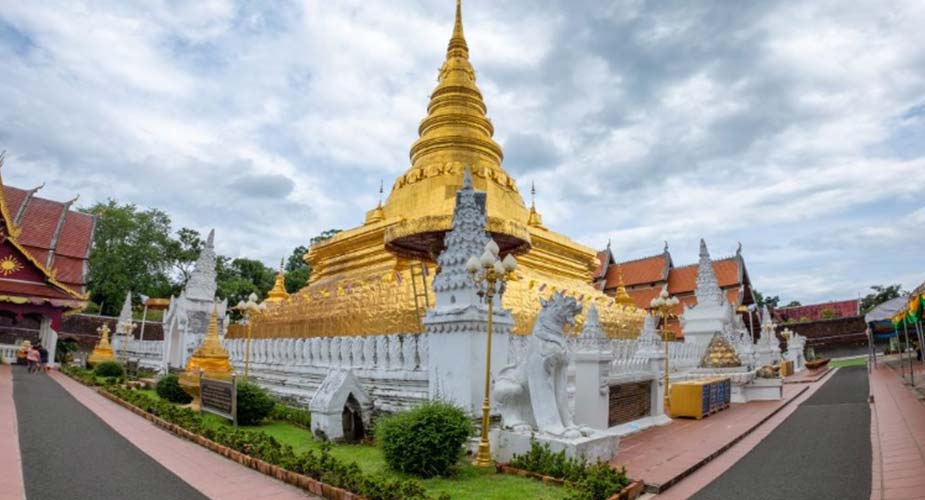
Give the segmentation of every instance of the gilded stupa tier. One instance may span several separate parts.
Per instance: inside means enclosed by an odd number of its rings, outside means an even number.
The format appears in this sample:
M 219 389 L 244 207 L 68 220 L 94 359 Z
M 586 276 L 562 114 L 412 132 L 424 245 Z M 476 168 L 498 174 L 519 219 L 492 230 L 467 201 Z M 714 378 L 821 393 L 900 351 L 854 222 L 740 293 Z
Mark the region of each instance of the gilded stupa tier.
M 516 253 L 519 259 L 518 278 L 509 283 L 502 304 L 515 315 L 515 333 L 529 334 L 540 307 L 539 298 L 559 292 L 577 299 L 585 305 L 596 304 L 605 333 L 613 337 L 636 337 L 645 314 L 630 304 L 618 304 L 591 285 L 592 273 L 599 264 L 594 250 L 547 229 L 535 207 L 527 209 L 514 181 L 502 168 L 503 151 L 493 137 L 494 130 L 476 80 L 464 34 L 460 6 L 457 1 L 455 24 L 439 76 L 417 138 L 410 150 L 411 167 L 395 181 L 387 200 L 367 212 L 364 225 L 339 233 L 328 241 L 313 246 L 305 258 L 312 268 L 310 284 L 284 301 L 269 302 L 267 310 L 253 321 L 254 338 L 390 334 L 422 332 L 421 320 L 428 298 L 422 295 L 425 288 L 432 296 L 432 280 L 436 270 L 436 257 L 442 249 L 444 233 L 451 228 L 456 193 L 462 185 L 465 167 L 470 167 L 474 189 L 486 192 L 487 228 L 504 253 Z M 583 315 L 576 324 L 580 330 Z
M 722 334 L 717 332 L 713 336 L 709 344 L 701 361 L 701 368 L 729 368 L 742 366 L 740 359 L 737 354 L 735 349 L 727 339 Z

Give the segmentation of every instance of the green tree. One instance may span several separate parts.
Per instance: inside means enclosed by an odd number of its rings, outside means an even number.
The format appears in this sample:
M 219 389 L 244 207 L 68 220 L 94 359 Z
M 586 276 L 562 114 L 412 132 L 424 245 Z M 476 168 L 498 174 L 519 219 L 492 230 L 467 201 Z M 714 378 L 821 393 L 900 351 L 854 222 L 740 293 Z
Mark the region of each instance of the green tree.
M 787 304 L 785 307 L 797 307 L 802 305 L 800 301 L 793 300 L 788 303 Z
M 287 260 L 285 266 L 287 273 L 285 280 L 285 286 L 288 293 L 294 293 L 303 288 L 308 283 L 311 273 L 311 266 L 303 259 L 310 249 L 301 244 L 295 248 Z M 332 238 L 342 230 L 336 229 L 329 229 L 310 239 L 309 247 Z
M 319 243 L 327 240 L 333 237 L 337 234 L 343 230 L 337 229 L 330 229 L 323 231 L 318 235 L 310 239 L 309 247 L 313 246 Z
M 265 298 L 266 294 L 272 287 L 274 283 L 276 272 L 259 261 L 254 259 L 242 258 L 231 259 L 224 256 L 217 256 L 216 261 L 217 281 L 217 295 L 222 298 L 226 298 L 233 304 L 245 299 L 253 292 L 261 299 Z
M 760 292 L 756 290 L 754 292 L 754 296 L 756 304 L 760 307 L 766 306 L 772 309 L 778 307 L 780 300 L 779 296 L 768 296 L 766 297 Z
M 81 211 L 97 216 L 97 222 L 92 250 L 90 255 L 88 283 L 92 301 L 101 305 L 101 313 L 108 315 L 118 314 L 127 291 L 153 296 L 164 296 L 170 293 L 172 288 L 170 277 L 172 240 L 170 234 L 170 219 L 167 214 L 156 209 L 141 210 L 134 204 L 121 205 L 111 199 L 104 203 L 98 203 Z
M 889 300 L 899 297 L 906 293 L 902 288 L 901 284 L 887 285 L 889 286 L 876 285 L 869 287 L 874 291 L 861 299 L 860 307 L 863 313 L 866 313 L 878 305 Z
M 196 230 L 184 227 L 177 231 L 176 239 L 172 241 L 170 258 L 173 262 L 173 266 L 179 276 L 180 280 L 179 285 L 182 286 L 186 284 L 203 247 L 204 243 L 200 233 Z

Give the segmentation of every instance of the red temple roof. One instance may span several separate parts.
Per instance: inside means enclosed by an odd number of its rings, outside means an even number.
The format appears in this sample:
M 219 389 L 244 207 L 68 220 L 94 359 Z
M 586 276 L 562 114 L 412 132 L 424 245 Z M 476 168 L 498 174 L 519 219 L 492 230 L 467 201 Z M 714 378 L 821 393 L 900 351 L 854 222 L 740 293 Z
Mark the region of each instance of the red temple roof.
M 829 310 L 833 313 L 832 318 L 836 317 L 850 317 L 859 315 L 859 299 L 848 299 L 850 300 L 835 301 L 824 303 L 804 305 L 798 306 L 777 308 L 774 312 L 775 317 L 780 321 L 794 320 L 797 321 L 814 321 L 831 318 L 823 318 L 823 311 Z
M 20 229 L 20 233 L 15 237 L 15 241 L 41 265 L 52 273 L 59 283 L 78 293 L 84 293 L 87 279 L 86 271 L 95 223 L 94 216 L 70 210 L 72 202 L 58 202 L 35 196 L 36 190 L 27 190 L 3 185 L 2 191 L 6 212 L 3 217 L 9 216 L 13 225 Z

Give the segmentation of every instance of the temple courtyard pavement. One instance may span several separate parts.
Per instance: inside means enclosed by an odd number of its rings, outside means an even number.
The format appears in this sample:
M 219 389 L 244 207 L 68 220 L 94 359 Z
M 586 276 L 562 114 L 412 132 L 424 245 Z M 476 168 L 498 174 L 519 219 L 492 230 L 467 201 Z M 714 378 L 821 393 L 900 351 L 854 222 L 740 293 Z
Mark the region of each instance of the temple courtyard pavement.
M 841 367 L 815 377 L 789 378 L 783 401 L 743 403 L 702 420 L 680 420 L 624 438 L 615 464 L 625 465 L 630 477 L 645 479 L 649 492 L 643 498 L 672 499 L 777 499 L 781 498 L 898 499 L 925 498 L 925 405 L 901 378 L 897 364 L 888 358 L 869 374 L 865 366 Z M 233 462 L 164 431 L 61 374 L 29 375 L 20 367 L 0 366 L 0 492 L 0 498 L 314 498 L 306 493 Z

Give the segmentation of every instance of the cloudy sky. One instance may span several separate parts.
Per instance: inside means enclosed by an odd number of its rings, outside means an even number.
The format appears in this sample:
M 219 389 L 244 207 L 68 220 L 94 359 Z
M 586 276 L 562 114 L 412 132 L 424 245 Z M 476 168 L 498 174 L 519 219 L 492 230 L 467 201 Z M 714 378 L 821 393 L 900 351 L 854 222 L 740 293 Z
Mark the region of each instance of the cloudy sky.
M 535 180 L 538 207 L 550 227 L 597 249 L 610 239 L 618 257 L 628 259 L 658 253 L 667 239 L 677 264 L 695 262 L 698 238 L 706 238 L 714 256 L 731 255 L 741 240 L 754 286 L 763 293 L 804 301 L 852 298 L 871 284 L 900 283 L 910 288 L 925 280 L 925 33 L 925 7 L 920 0 L 880 2 L 695 2 L 509 1 L 465 0 L 463 16 L 472 59 L 510 172 L 526 193 Z M 380 178 L 388 185 L 409 166 L 408 151 L 432 90 L 452 26 L 453 1 L 201 1 L 102 0 L 81 2 L 5 2 L 0 12 L 0 149 L 8 150 L 4 181 L 25 189 L 47 181 L 43 196 L 67 200 L 78 192 L 84 205 L 109 197 L 169 212 L 176 227 L 216 228 L 219 252 L 257 257 L 270 264 L 324 229 L 354 227 L 376 202 Z

